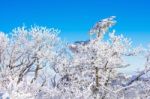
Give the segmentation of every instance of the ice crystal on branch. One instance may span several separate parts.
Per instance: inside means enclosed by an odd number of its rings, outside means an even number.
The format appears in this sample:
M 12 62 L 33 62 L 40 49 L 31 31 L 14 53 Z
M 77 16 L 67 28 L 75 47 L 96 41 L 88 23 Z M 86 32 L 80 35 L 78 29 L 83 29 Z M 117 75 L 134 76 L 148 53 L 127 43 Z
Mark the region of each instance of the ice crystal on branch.
M 104 19 L 96 23 L 94 26 L 90 31 L 90 35 L 92 35 L 96 34 L 96 37 L 100 39 L 104 38 L 103 37 L 110 27 L 112 27 L 116 22 L 115 20 L 114 22 L 115 16 L 111 16 L 111 17 Z

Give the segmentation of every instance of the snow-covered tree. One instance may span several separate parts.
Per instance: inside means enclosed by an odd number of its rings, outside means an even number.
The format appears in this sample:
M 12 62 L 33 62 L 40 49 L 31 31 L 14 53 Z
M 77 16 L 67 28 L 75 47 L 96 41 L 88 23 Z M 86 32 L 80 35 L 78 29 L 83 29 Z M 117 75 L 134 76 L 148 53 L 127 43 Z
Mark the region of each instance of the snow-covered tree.
M 112 19 L 115 17 L 110 17 L 112 18 L 105 19 L 101 21 L 96 24 L 96 27 L 92 28 L 90 32 L 96 32 L 98 36 L 95 39 L 91 40 L 86 44 L 82 44 L 82 43 L 75 45 L 76 51 L 73 55 L 73 63 L 69 74 L 72 81 L 71 84 L 81 92 L 79 93 L 83 93 L 86 94 L 83 92 L 90 91 L 90 92 L 84 96 L 90 96 L 87 98 L 93 97 L 97 97 L 98 95 L 100 99 L 100 97 L 103 99 L 106 97 L 110 97 L 110 94 L 115 96 L 117 94 L 114 94 L 116 89 L 112 87 L 113 82 L 112 81 L 116 79 L 118 75 L 118 69 L 121 68 L 128 66 L 123 60 L 123 57 L 130 51 L 127 49 L 130 49 L 130 41 L 122 36 L 123 35 L 117 36 L 115 35 L 115 31 L 114 31 L 111 33 L 109 33 L 109 39 L 104 41 L 103 36 L 105 36 L 107 32 L 108 33 L 107 29 L 115 23 L 116 22 Z M 74 91 L 74 89 L 71 90 Z
M 67 84 L 68 84 L 69 89 L 66 91 L 69 92 L 69 90 L 72 95 L 77 96 L 77 95 L 81 98 L 92 98 L 109 99 L 110 97 L 115 99 L 122 98 L 128 98 L 126 99 L 133 98 L 142 98 L 143 95 L 149 95 L 148 93 L 144 93 L 148 90 L 145 85 L 145 81 L 141 80 L 143 75 L 147 74 L 149 70 L 148 66 L 149 62 L 149 54 L 147 54 L 146 63 L 145 69 L 140 72 L 138 72 L 134 75 L 128 75 L 132 77 L 129 77 L 125 74 L 123 74 L 119 72 L 120 68 L 124 69 L 125 68 L 131 64 L 126 63 L 124 59 L 124 57 L 136 56 L 136 55 L 142 53 L 142 55 L 145 51 L 139 47 L 137 48 L 132 48 L 131 43 L 131 41 L 121 35 L 115 35 L 115 31 L 110 32 L 108 31 L 110 27 L 116 23 L 114 20 L 115 17 L 111 17 L 100 21 L 91 29 L 90 34 L 94 34 L 98 35 L 95 38 L 88 41 L 77 42 L 77 43 L 70 45 L 70 49 L 71 49 L 73 53 L 73 57 L 71 67 L 67 69 L 69 71 L 67 75 L 69 80 Z M 138 95 L 143 91 L 139 88 L 144 85 L 146 90 L 143 90 L 144 94 Z M 108 35 L 108 39 L 103 38 L 107 35 Z
M 3 97 L 4 98 L 10 97 L 12 99 L 96 99 L 110 99 L 110 97 L 113 99 L 148 99 L 150 95 L 150 83 L 149 79 L 150 63 L 150 51 L 144 49 L 139 48 L 135 49 L 131 47 L 131 41 L 122 35 L 116 35 L 115 30 L 109 32 L 109 29 L 117 22 L 113 19 L 116 18 L 113 16 L 102 20 L 96 23 L 92 29 L 90 29 L 90 34 L 92 37 L 92 39 L 82 42 L 78 41 L 73 44 L 68 44 L 63 41 L 58 37 L 59 31 L 55 29 L 35 26 L 28 29 L 24 27 L 14 29 L 9 36 L 1 32 L 0 33 L 0 94 L 4 92 Z M 131 65 L 125 61 L 125 57 L 135 56 L 140 53 L 144 55 L 146 59 L 144 69 L 140 71 L 133 75 L 127 75 L 118 71 Z
M 4 34 L 0 33 L 0 41 L 3 43 L 0 47 L 1 55 L 0 53 L 2 60 L 1 59 L 0 74 L 0 79 L 1 77 L 0 84 L 0 91 L 2 91 L 9 94 L 12 99 L 19 99 L 19 97 L 21 97 L 25 99 L 27 99 L 27 95 L 28 96 L 32 98 L 35 97 L 40 94 L 42 94 L 39 96 L 46 95 L 51 96 L 52 93 L 50 93 L 51 87 L 52 83 L 54 87 L 54 83 L 51 80 L 56 74 L 58 70 L 56 70 L 63 67 L 61 65 L 65 64 L 65 55 L 64 57 L 65 51 L 65 45 L 57 35 L 58 35 L 59 31 L 54 29 L 48 29 L 44 27 L 32 27 L 31 29 L 27 29 L 23 27 L 22 28 L 18 28 L 13 30 L 10 38 L 8 42 L 7 38 Z M 5 51 L 4 55 L 3 56 L 2 52 Z

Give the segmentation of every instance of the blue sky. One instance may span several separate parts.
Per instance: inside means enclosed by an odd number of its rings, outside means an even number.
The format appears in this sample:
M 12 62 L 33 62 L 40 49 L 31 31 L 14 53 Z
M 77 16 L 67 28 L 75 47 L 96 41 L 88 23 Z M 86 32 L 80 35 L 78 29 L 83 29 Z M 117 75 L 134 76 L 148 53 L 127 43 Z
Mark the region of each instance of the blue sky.
M 122 33 L 123 35 L 132 39 L 134 45 L 142 44 L 145 45 L 149 43 L 150 43 L 150 1 L 148 0 L 0 0 L 0 31 L 7 32 L 7 33 L 11 31 L 12 29 L 23 25 L 23 24 L 29 27 L 32 25 L 37 25 L 57 28 L 61 30 L 62 31 L 60 35 L 63 38 L 69 41 L 84 40 L 88 39 L 88 35 L 87 33 L 92 26 L 96 22 L 100 19 L 108 17 L 114 15 L 112 16 L 117 16 L 117 23 L 115 27 L 114 28 L 118 34 Z

